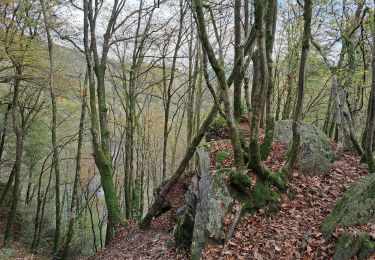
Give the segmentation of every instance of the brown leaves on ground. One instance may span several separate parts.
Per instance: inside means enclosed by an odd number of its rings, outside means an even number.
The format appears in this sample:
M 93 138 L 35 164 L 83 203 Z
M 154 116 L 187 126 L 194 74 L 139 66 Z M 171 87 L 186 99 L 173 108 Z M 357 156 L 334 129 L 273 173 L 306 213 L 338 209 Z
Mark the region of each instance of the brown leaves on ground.
M 99 260 L 107 259 L 161 259 L 186 259 L 186 256 L 183 252 L 179 254 L 173 252 L 168 249 L 168 242 L 170 239 L 170 234 L 163 228 L 160 226 L 165 222 L 164 218 L 168 218 L 168 214 L 164 214 L 151 224 L 151 226 L 146 230 L 140 230 L 136 222 L 129 222 L 126 228 L 120 229 L 115 239 L 107 247 L 96 254 L 88 258 L 89 260 L 101 259 Z
M 174 243 L 172 239 L 173 227 L 175 223 L 175 213 L 177 209 L 185 204 L 184 195 L 186 192 L 186 183 L 183 183 L 196 174 L 193 172 L 188 172 L 181 177 L 176 185 L 174 185 L 166 196 L 164 202 L 171 205 L 171 210 L 152 220 L 150 226 L 144 230 L 139 229 L 137 221 L 131 221 L 127 223 L 126 227 L 121 228 L 118 232 L 114 240 L 105 248 L 89 258 L 90 260 L 117 259 L 188 259 L 186 252 L 182 251 L 177 251 L 173 249 Z
M 227 246 L 209 245 L 205 248 L 204 259 L 254 259 L 258 260 L 267 259 L 330 259 L 334 252 L 334 246 L 338 236 L 345 230 L 338 228 L 331 241 L 325 241 L 319 230 L 321 224 L 332 210 L 349 185 L 367 174 L 367 170 L 360 163 L 359 158 L 348 152 L 343 152 L 340 159 L 333 164 L 330 174 L 323 176 L 303 176 L 296 170 L 293 175 L 293 179 L 288 185 L 288 191 L 279 198 L 280 210 L 265 216 L 266 210 L 260 209 L 257 214 L 244 216 L 240 221 L 232 237 Z M 186 190 L 181 181 L 167 195 L 166 200 L 172 204 L 172 210 L 153 220 L 151 226 L 146 230 L 139 230 L 136 222 L 131 222 L 127 227 L 120 230 L 115 240 L 106 248 L 89 259 L 188 259 L 188 253 L 181 251 L 176 252 L 173 248 L 172 229 L 174 224 L 173 211 L 180 205 L 181 201 L 176 201 Z M 280 142 L 273 142 L 270 155 L 264 164 L 275 172 L 282 166 L 287 150 L 287 144 Z M 216 153 L 226 149 L 229 153 L 229 158 L 223 162 L 222 167 L 233 167 L 233 155 L 230 140 L 220 140 L 210 143 L 211 155 L 211 169 L 215 169 Z M 370 224 L 348 229 L 345 229 L 354 232 L 366 231 L 375 236 L 375 224 Z M 229 214 L 225 220 L 227 228 L 233 220 L 235 214 Z M 242 132 L 247 133 L 248 129 L 244 128 Z M 337 147 L 332 143 L 333 149 Z
M 264 210 L 259 210 L 258 214 L 245 216 L 241 220 L 231 240 L 225 250 L 223 246 L 211 245 L 207 246 L 205 252 L 205 259 L 318 259 L 328 259 L 333 256 L 335 239 L 326 242 L 319 230 L 320 225 L 332 210 L 335 204 L 350 184 L 367 174 L 367 170 L 360 165 L 359 159 L 348 152 L 344 152 L 342 156 L 335 164 L 329 175 L 323 176 L 303 176 L 296 170 L 289 186 L 288 193 L 280 197 L 280 210 L 267 216 L 263 214 Z M 279 164 L 275 143 L 270 156 L 266 163 L 271 169 L 276 169 L 280 166 L 272 165 L 270 158 L 274 158 L 275 162 Z M 358 232 L 365 231 L 375 234 L 375 225 L 368 225 L 351 229 Z M 285 146 L 280 146 L 280 149 L 285 149 Z

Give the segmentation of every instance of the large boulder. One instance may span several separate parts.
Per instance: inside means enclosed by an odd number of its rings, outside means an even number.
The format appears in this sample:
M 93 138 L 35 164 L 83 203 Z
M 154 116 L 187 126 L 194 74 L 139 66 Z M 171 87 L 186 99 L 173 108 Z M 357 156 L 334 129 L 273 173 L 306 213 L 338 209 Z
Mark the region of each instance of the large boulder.
M 187 205 L 196 205 L 194 210 L 189 212 L 195 212 L 194 223 L 194 228 L 192 234 L 192 239 L 190 249 L 190 259 L 201 259 L 203 250 L 207 244 L 223 244 L 228 243 L 243 212 L 254 212 L 258 207 L 267 205 L 267 212 L 270 212 L 277 208 L 277 199 L 278 195 L 275 191 L 271 190 L 267 184 L 258 179 L 253 187 L 251 187 L 252 182 L 250 177 L 243 172 L 239 172 L 234 169 L 226 168 L 210 171 L 210 163 L 209 152 L 202 147 L 198 150 L 200 179 L 197 185 L 191 185 L 189 189 L 194 191 L 195 196 L 189 196 L 193 198 Z M 191 221 L 186 221 L 186 214 L 183 213 L 180 226 L 185 230 L 189 229 Z M 234 218 L 228 222 L 227 216 L 233 213 Z M 187 232 L 182 234 L 189 234 Z
M 346 232 L 342 234 L 336 244 L 335 251 L 333 258 L 333 260 L 349 260 L 354 258 L 352 257 L 358 256 L 354 259 L 358 259 L 360 260 L 364 259 L 368 259 L 375 249 L 375 243 L 372 239 L 369 234 L 363 233 L 355 234 Z
M 210 172 L 210 161 L 208 153 L 201 149 L 198 153 L 200 158 L 199 162 L 200 170 L 200 175 L 198 195 L 194 225 L 193 236 L 190 252 L 190 259 L 200 259 L 205 245 L 212 243 L 223 243 L 225 238 L 224 229 L 224 218 L 231 212 L 234 200 L 227 186 L 224 182 L 223 176 L 227 173 L 225 170 L 221 170 Z
M 375 174 L 370 174 L 365 178 L 356 182 L 350 186 L 336 205 L 334 209 L 329 216 L 323 223 L 321 226 L 321 230 L 323 234 L 327 239 L 331 237 L 331 233 L 338 227 L 346 227 L 375 222 Z
M 301 127 L 301 140 L 300 147 L 298 155 L 298 159 L 300 163 L 300 169 L 303 174 L 310 175 L 320 175 L 328 173 L 331 167 L 334 156 L 329 142 L 329 138 L 319 129 L 313 125 L 303 124 Z M 292 120 L 282 120 L 275 123 L 274 139 L 282 141 L 289 144 L 292 140 L 293 136 L 292 127 Z

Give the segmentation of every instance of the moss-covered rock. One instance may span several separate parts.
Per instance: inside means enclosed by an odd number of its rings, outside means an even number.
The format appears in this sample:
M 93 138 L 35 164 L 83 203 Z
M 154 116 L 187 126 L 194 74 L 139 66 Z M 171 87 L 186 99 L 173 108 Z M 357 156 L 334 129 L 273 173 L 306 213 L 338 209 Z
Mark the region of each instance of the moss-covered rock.
M 223 180 L 223 176 L 228 172 L 224 171 L 216 171 L 214 172 L 206 172 L 208 173 L 201 172 L 201 178 L 199 182 L 199 196 L 197 205 L 191 250 L 191 259 L 200 259 L 202 250 L 207 243 L 223 243 L 223 221 L 225 217 L 231 210 L 234 200 Z
M 251 188 L 251 178 L 244 172 L 229 168 L 225 168 L 214 171 L 210 171 L 210 160 L 207 152 L 200 149 L 198 150 L 199 158 L 200 179 L 198 187 L 197 197 L 196 212 L 194 220 L 194 228 L 190 253 L 190 259 L 200 259 L 204 247 L 208 244 L 222 244 L 228 235 L 227 231 L 224 227 L 224 221 L 226 216 L 232 213 L 234 203 L 239 202 L 242 206 L 244 211 L 252 212 L 261 206 L 270 205 L 266 211 L 271 211 L 277 208 L 277 200 L 278 194 L 270 188 L 270 183 L 257 179 L 255 186 Z M 280 177 L 274 176 L 278 181 L 282 181 Z
M 366 259 L 374 252 L 375 248 L 375 242 L 371 240 L 370 236 L 366 233 L 354 234 L 346 232 L 347 233 L 342 234 L 336 244 L 335 252 L 332 260 L 348 260 L 352 259 L 356 255 L 359 260 Z
M 352 184 L 347 190 L 343 196 L 336 205 L 334 209 L 326 220 L 321 224 L 321 230 L 326 238 L 330 238 L 332 232 L 338 227 L 354 226 L 360 224 L 370 223 L 375 221 L 375 174 L 371 174 L 365 178 Z
M 305 124 L 301 126 L 301 141 L 298 156 L 298 160 L 300 161 L 301 173 L 308 175 L 320 175 L 328 173 L 332 165 L 332 162 L 334 158 L 332 149 L 329 142 L 329 138 L 319 129 L 312 125 Z M 292 120 L 281 120 L 276 123 L 275 128 L 274 135 L 274 139 L 282 141 L 286 143 L 290 143 L 293 137 L 292 126 Z
M 191 213 L 191 212 L 187 206 L 185 206 L 177 211 L 177 222 L 174 231 L 174 235 L 175 247 L 178 248 L 184 248 L 186 249 L 190 247 L 192 241 L 194 225 L 194 217 Z

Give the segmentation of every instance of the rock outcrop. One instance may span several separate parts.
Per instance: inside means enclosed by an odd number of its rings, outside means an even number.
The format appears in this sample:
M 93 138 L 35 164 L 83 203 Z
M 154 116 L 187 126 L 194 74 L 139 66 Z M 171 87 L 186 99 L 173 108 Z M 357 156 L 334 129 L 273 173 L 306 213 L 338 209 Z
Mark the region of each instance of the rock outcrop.
M 225 237 L 223 228 L 224 226 L 223 222 L 226 215 L 231 212 L 234 200 L 227 186 L 223 181 L 223 175 L 227 171 L 216 171 L 210 172 L 210 161 L 208 153 L 202 149 L 199 151 L 200 163 L 199 162 L 200 170 L 200 175 L 198 197 L 194 225 L 193 238 L 190 251 L 190 259 L 200 259 L 203 250 L 206 244 L 211 243 L 222 243 L 224 242 L 223 238 Z
M 298 159 L 300 163 L 300 169 L 303 174 L 310 175 L 318 175 L 327 174 L 331 167 L 334 156 L 329 142 L 329 138 L 320 130 L 316 127 L 312 125 L 305 124 L 301 126 L 301 139 L 300 148 L 298 156 Z M 292 140 L 293 136 L 292 129 L 292 120 L 282 120 L 277 122 L 275 126 L 274 137 L 275 140 L 279 140 L 289 144 Z
M 336 244 L 335 252 L 332 260 L 349 260 L 356 256 L 358 257 L 354 258 L 359 260 L 366 259 L 374 252 L 375 248 L 375 243 L 367 233 L 363 233 L 355 234 L 345 232 L 347 233 L 342 234 Z
M 334 209 L 329 216 L 323 223 L 321 226 L 321 231 L 326 238 L 330 238 L 332 232 L 338 227 L 345 227 L 354 226 L 362 224 L 373 223 L 375 222 L 375 174 L 371 174 L 365 178 L 352 184 L 347 190 L 343 196 L 336 205 Z

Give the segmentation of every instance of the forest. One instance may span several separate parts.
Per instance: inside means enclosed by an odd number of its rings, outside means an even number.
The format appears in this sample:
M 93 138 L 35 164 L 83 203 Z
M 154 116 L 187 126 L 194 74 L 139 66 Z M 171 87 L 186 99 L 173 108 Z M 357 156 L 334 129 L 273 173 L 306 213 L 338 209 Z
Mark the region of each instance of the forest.
M 0 259 L 256 259 L 375 259 L 375 0 L 0 0 Z

